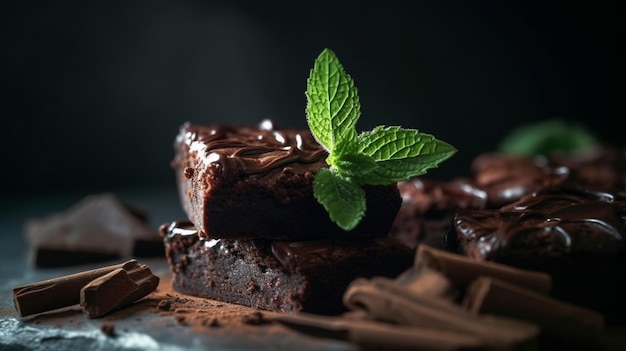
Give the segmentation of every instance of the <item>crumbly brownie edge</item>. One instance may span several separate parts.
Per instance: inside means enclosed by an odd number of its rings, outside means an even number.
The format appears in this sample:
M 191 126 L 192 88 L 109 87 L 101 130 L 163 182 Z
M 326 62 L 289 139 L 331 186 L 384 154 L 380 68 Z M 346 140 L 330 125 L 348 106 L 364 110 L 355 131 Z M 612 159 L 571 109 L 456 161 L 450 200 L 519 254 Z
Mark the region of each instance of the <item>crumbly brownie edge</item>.
M 384 276 L 394 278 L 412 265 L 413 252 L 396 246 L 388 247 L 375 245 L 358 252 L 353 250 L 351 255 L 329 259 L 312 254 L 306 261 L 288 269 L 283 266 L 271 252 L 271 242 L 266 240 L 234 240 L 222 239 L 212 241 L 199 238 L 195 235 L 166 235 L 164 237 L 167 258 L 174 276 L 173 283 L 174 289 L 182 293 L 267 310 L 284 312 L 291 311 L 301 311 L 325 314 L 337 314 L 346 310 L 342 303 L 343 292 L 350 282 L 359 277 Z M 216 244 L 212 247 L 207 249 L 211 242 Z

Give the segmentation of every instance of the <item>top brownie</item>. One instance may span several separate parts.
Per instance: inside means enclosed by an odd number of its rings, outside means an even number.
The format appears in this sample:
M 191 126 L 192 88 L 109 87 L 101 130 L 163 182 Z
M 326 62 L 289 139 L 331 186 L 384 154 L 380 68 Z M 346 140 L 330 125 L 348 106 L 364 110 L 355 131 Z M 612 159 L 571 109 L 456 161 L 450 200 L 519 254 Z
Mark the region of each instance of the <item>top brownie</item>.
M 365 217 L 353 231 L 344 231 L 331 221 L 328 214 L 313 196 L 312 181 L 317 170 L 328 166 L 325 161 L 327 153 L 306 130 L 274 128 L 271 122 L 266 120 L 257 126 L 237 125 L 197 125 L 186 123 L 181 127 L 174 144 L 175 156 L 171 166 L 175 169 L 182 207 L 201 235 L 207 238 L 232 238 L 247 239 L 254 238 L 304 240 L 338 237 L 383 237 L 387 235 L 400 206 L 401 199 L 396 185 L 382 186 L 365 186 L 367 209 Z

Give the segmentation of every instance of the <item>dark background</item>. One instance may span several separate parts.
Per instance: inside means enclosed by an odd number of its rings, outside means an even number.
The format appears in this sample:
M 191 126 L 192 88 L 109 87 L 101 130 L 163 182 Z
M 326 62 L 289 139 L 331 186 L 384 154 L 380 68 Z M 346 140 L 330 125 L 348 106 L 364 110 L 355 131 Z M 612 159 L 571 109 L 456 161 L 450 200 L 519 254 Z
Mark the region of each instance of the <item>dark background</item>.
M 315 58 L 326 47 L 334 50 L 359 89 L 363 113 L 357 129 L 365 130 L 381 124 L 418 128 L 456 146 L 460 152 L 429 175 L 446 178 L 467 173 L 470 160 L 479 152 L 495 148 L 507 131 L 520 124 L 556 117 L 583 124 L 607 142 L 623 145 L 625 106 L 624 6 L 619 2 L 434 1 L 291 1 L 287 2 L 157 1 L 119 1 L 11 2 L 0 5 L 1 54 L 0 59 L 1 96 L 3 194 L 14 195 L 141 186 L 174 186 L 173 172 L 169 166 L 174 138 L 181 123 L 255 123 L 269 117 L 282 126 L 307 127 L 304 113 L 306 81 Z

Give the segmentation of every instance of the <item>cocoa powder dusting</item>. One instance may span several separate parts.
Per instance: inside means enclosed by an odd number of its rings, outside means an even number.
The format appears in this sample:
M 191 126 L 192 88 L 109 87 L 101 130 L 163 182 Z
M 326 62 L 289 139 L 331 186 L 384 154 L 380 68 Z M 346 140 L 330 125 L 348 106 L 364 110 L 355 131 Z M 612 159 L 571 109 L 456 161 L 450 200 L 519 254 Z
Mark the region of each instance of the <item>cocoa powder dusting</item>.
M 156 313 L 162 316 L 173 317 L 179 325 L 202 328 L 232 327 L 253 326 L 268 324 L 269 322 L 267 317 L 274 312 L 266 311 L 262 311 L 242 305 L 230 304 L 219 301 L 184 295 L 180 295 L 172 289 L 170 281 L 164 281 L 159 287 L 150 297 L 160 301 L 154 307 Z

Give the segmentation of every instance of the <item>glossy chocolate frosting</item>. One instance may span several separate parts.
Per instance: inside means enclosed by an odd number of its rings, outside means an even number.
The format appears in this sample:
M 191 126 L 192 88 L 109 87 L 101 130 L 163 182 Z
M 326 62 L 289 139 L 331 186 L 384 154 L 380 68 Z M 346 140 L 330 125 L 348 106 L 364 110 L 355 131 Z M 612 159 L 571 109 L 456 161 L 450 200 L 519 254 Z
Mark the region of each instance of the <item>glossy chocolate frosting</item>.
M 569 188 L 550 188 L 525 197 L 518 201 L 497 210 L 478 210 L 461 212 L 454 217 L 453 229 L 448 235 L 447 240 L 453 247 L 455 242 L 462 245 L 466 254 L 477 259 L 501 261 L 515 261 L 523 256 L 531 257 L 526 261 L 514 262 L 521 265 L 544 261 L 564 256 L 569 260 L 604 260 L 626 255 L 626 200 L 621 196 L 610 193 Z
M 219 167 L 224 174 L 231 172 L 243 173 L 248 176 L 266 176 L 282 170 L 286 166 L 293 168 L 296 173 L 308 169 L 318 169 L 325 165 L 325 159 L 328 154 L 315 140 L 311 134 L 306 131 L 293 129 L 277 129 L 270 120 L 264 120 L 256 127 L 244 125 L 210 125 L 206 126 L 186 123 L 182 126 L 175 142 L 175 147 L 184 147 L 205 165 Z M 175 158 L 173 162 L 173 167 L 185 166 L 183 159 Z M 186 173 L 194 170 L 185 169 Z
M 487 198 L 487 208 L 497 208 L 518 200 L 522 197 L 545 188 L 563 183 L 569 177 L 570 169 L 566 167 L 561 167 L 554 165 L 548 165 L 547 159 L 540 157 L 535 158 L 495 153 L 484 153 L 477 156 L 472 162 L 471 170 L 474 175 L 475 186 L 485 191 Z
M 522 197 L 547 188 L 557 186 L 579 187 L 597 191 L 611 191 L 615 189 L 623 188 L 626 183 L 626 159 L 617 150 L 606 147 L 596 147 L 583 154 L 571 155 L 557 154 L 548 156 L 538 155 L 532 157 L 491 152 L 487 152 L 479 155 L 472 161 L 471 168 L 474 180 L 475 186 L 485 191 L 487 195 L 487 208 L 496 208 L 506 205 L 518 200 Z

